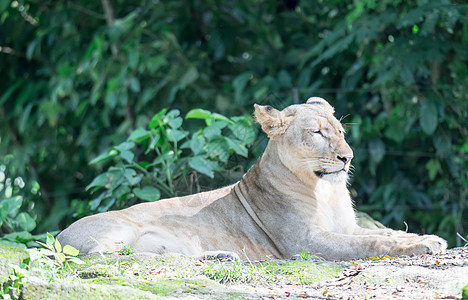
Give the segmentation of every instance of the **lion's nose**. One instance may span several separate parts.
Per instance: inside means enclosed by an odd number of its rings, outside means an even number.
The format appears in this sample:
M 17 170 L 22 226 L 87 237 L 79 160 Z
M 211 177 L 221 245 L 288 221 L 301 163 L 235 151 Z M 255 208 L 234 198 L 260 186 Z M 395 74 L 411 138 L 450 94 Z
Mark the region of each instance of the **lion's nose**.
M 350 163 L 350 161 L 351 161 L 353 157 L 343 156 L 337 156 L 338 159 L 346 164 Z

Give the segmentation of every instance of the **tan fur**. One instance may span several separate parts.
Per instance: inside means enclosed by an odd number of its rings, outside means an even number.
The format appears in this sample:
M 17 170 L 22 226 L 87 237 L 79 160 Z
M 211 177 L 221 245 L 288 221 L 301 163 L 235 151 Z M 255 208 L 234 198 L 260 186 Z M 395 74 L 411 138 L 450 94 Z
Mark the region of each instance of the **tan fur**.
M 212 191 L 189 196 L 139 204 L 123 210 L 103 213 L 83 218 L 61 232 L 58 238 L 62 244 L 72 245 L 83 253 L 120 250 L 126 243 L 138 252 L 160 253 L 173 252 L 191 256 L 202 256 L 220 251 L 244 254 L 250 259 L 289 258 L 304 250 L 329 259 L 339 260 L 363 258 L 382 255 L 405 255 L 443 252 L 447 245 L 443 239 L 432 235 L 418 235 L 387 229 L 370 230 L 358 227 L 346 183 L 353 152 L 344 139 L 344 131 L 341 124 L 333 115 L 334 110 L 325 100 L 315 97 L 308 100 L 308 104 L 293 105 L 279 111 L 269 106 L 255 105 L 255 117 L 271 139 L 264 153 L 257 163 L 235 184 Z

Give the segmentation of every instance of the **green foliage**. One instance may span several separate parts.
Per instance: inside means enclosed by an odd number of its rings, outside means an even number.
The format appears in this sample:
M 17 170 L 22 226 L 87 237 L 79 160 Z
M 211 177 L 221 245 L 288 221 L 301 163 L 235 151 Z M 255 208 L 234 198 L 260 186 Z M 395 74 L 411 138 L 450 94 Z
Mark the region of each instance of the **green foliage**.
M 19 195 L 13 196 L 12 194 L 16 189 L 21 188 L 22 182 L 21 180 L 15 180 L 15 185 L 11 187 L 11 180 L 6 180 L 5 184 L 6 186 L 5 190 L 6 190 L 5 194 L 11 197 L 0 199 L 0 226 L 5 233 L 0 239 L 0 243 L 3 244 L 25 248 L 28 246 L 32 246 L 35 244 L 35 240 L 44 238 L 44 234 L 38 235 L 34 235 L 30 233 L 35 229 L 36 225 L 35 221 L 28 212 L 19 211 L 23 204 L 24 198 Z
M 123 244 L 123 248 L 121 250 L 117 251 L 118 254 L 123 255 L 131 255 L 136 253 L 131 247 L 129 244 L 125 244 L 121 243 Z M 119 263 L 119 270 L 120 268 L 120 261 L 118 261 Z
M 125 202 L 130 194 L 146 200 L 157 198 L 157 188 L 161 197 L 185 188 L 181 178 L 191 170 L 210 176 L 226 159 L 226 149 L 245 155 L 247 150 L 224 139 L 214 139 L 210 135 L 227 129 L 215 127 L 193 138 L 196 128 L 178 129 L 176 124 L 148 126 L 154 114 L 166 107 L 177 109 L 184 115 L 195 108 L 221 112 L 227 116 L 251 113 L 254 101 L 280 108 L 303 101 L 310 96 L 323 96 L 335 106 L 338 115 L 350 115 L 342 121 L 349 124 L 349 141 L 355 152 L 355 169 L 351 192 L 359 207 L 393 227 L 401 226 L 407 220 L 411 231 L 436 233 L 448 239 L 451 245 L 461 244 L 455 233 L 465 234 L 467 226 L 466 210 L 468 195 L 468 103 L 467 4 L 448 0 L 395 2 L 367 0 L 353 3 L 342 1 L 258 1 L 247 4 L 242 1 L 139 1 L 38 1 L 17 0 L 0 3 L 0 202 L 20 195 L 22 202 L 17 214 L 26 212 L 36 224 L 33 233 L 56 230 L 96 208 L 104 209 Z M 147 153 L 154 128 L 172 129 L 168 136 L 181 141 L 168 141 L 165 150 L 178 148 L 149 169 L 165 171 L 156 174 L 159 182 L 148 182 L 143 170 L 148 166 L 124 168 L 145 161 L 151 164 L 155 158 L 140 158 L 157 152 Z M 112 193 L 90 204 L 85 187 L 102 173 L 98 187 L 106 184 L 108 177 L 117 186 L 101 189 Z M 32 229 L 7 209 L 8 220 L 2 218 L 0 236 Z M 265 140 L 261 139 L 247 159 L 239 159 L 238 164 L 245 168 L 262 152 Z M 217 144 L 217 155 L 207 158 L 208 142 Z M 7 191 L 18 177 L 25 183 L 13 193 Z M 191 157 L 198 144 L 204 138 L 203 151 Z M 115 170 L 99 162 L 111 160 L 116 161 Z M 159 169 L 164 163 L 181 169 Z M 113 181 L 124 176 L 127 186 Z M 211 188 L 221 184 L 215 176 Z M 184 138 L 175 130 L 190 132 Z M 190 140 L 193 145 L 181 148 Z M 201 109 L 194 116 L 203 116 Z
M 301 249 L 299 251 L 299 255 L 301 259 L 301 260 L 305 261 L 318 260 L 324 260 L 320 256 L 315 253 L 311 253 L 310 251 Z
M 462 299 L 464 300 L 468 299 L 468 284 L 466 285 L 462 288 Z
M 58 240 L 53 237 L 50 233 L 47 233 L 46 243 L 36 242 L 45 247 L 37 251 L 31 250 L 30 251 L 31 260 L 35 261 L 39 258 L 49 257 L 53 257 L 53 262 L 59 269 L 63 269 L 65 266 L 70 269 L 69 261 L 78 264 L 83 264 L 83 261 L 76 257 L 79 253 L 79 251 L 70 245 L 65 245 L 62 249 L 62 246 Z
M 157 201 L 162 194 L 168 197 L 174 196 L 178 193 L 190 190 L 194 182 L 187 182 L 186 178 L 191 173 L 195 179 L 197 172 L 213 179 L 215 171 L 222 171 L 229 166 L 229 158 L 233 155 L 248 156 L 247 146 L 253 143 L 255 136 L 250 116 L 228 118 L 222 115 L 201 109 L 193 109 L 186 114 L 185 120 L 201 119 L 204 124 L 199 124 L 196 131 L 191 133 L 183 128 L 183 120 L 178 110 L 169 110 L 164 109 L 152 117 L 145 128 L 140 127 L 131 132 L 126 141 L 108 149 L 91 161 L 91 165 L 112 160 L 115 161 L 105 172 L 97 176 L 86 188 L 94 193 L 100 191 L 99 195 L 91 202 L 91 210 L 106 211 L 111 207 L 125 207 L 135 202 L 136 198 L 146 201 Z

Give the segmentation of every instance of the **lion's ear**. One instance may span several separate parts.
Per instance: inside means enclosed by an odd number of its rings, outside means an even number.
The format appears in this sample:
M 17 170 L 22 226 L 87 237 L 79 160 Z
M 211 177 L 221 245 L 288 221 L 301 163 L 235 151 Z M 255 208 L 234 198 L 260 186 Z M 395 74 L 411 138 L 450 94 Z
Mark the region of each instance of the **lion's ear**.
M 284 114 L 276 109 L 268 105 L 264 106 L 254 104 L 255 109 L 254 114 L 256 119 L 261 126 L 263 130 L 271 139 L 275 139 L 284 133 L 289 126 L 292 120 L 292 116 L 284 116 Z
M 319 105 L 320 105 L 320 107 L 328 112 L 333 115 L 334 113 L 334 109 L 325 99 L 318 97 L 312 97 L 307 100 L 306 104 Z

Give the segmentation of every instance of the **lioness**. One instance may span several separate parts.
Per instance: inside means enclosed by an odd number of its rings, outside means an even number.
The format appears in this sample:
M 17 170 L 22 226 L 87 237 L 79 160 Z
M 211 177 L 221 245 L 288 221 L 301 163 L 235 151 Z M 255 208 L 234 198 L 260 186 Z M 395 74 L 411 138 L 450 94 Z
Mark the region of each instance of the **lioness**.
M 292 105 L 279 112 L 271 106 L 255 105 L 255 117 L 270 139 L 265 151 L 256 164 L 235 184 L 215 190 L 194 195 L 135 205 L 127 209 L 102 213 L 80 219 L 58 235 L 60 243 L 71 245 L 83 253 L 120 250 L 125 243 L 138 252 L 149 252 L 159 254 L 171 252 L 197 257 L 220 250 L 230 253 L 243 253 L 250 259 L 289 258 L 305 250 L 329 260 L 345 260 L 384 255 L 406 255 L 444 252 L 447 246 L 446 241 L 434 235 L 419 235 L 386 229 L 373 230 L 362 228 L 357 225 L 352 202 L 346 185 L 353 152 L 345 140 L 343 127 L 333 115 L 335 110 L 323 98 L 313 97 L 306 104 Z

